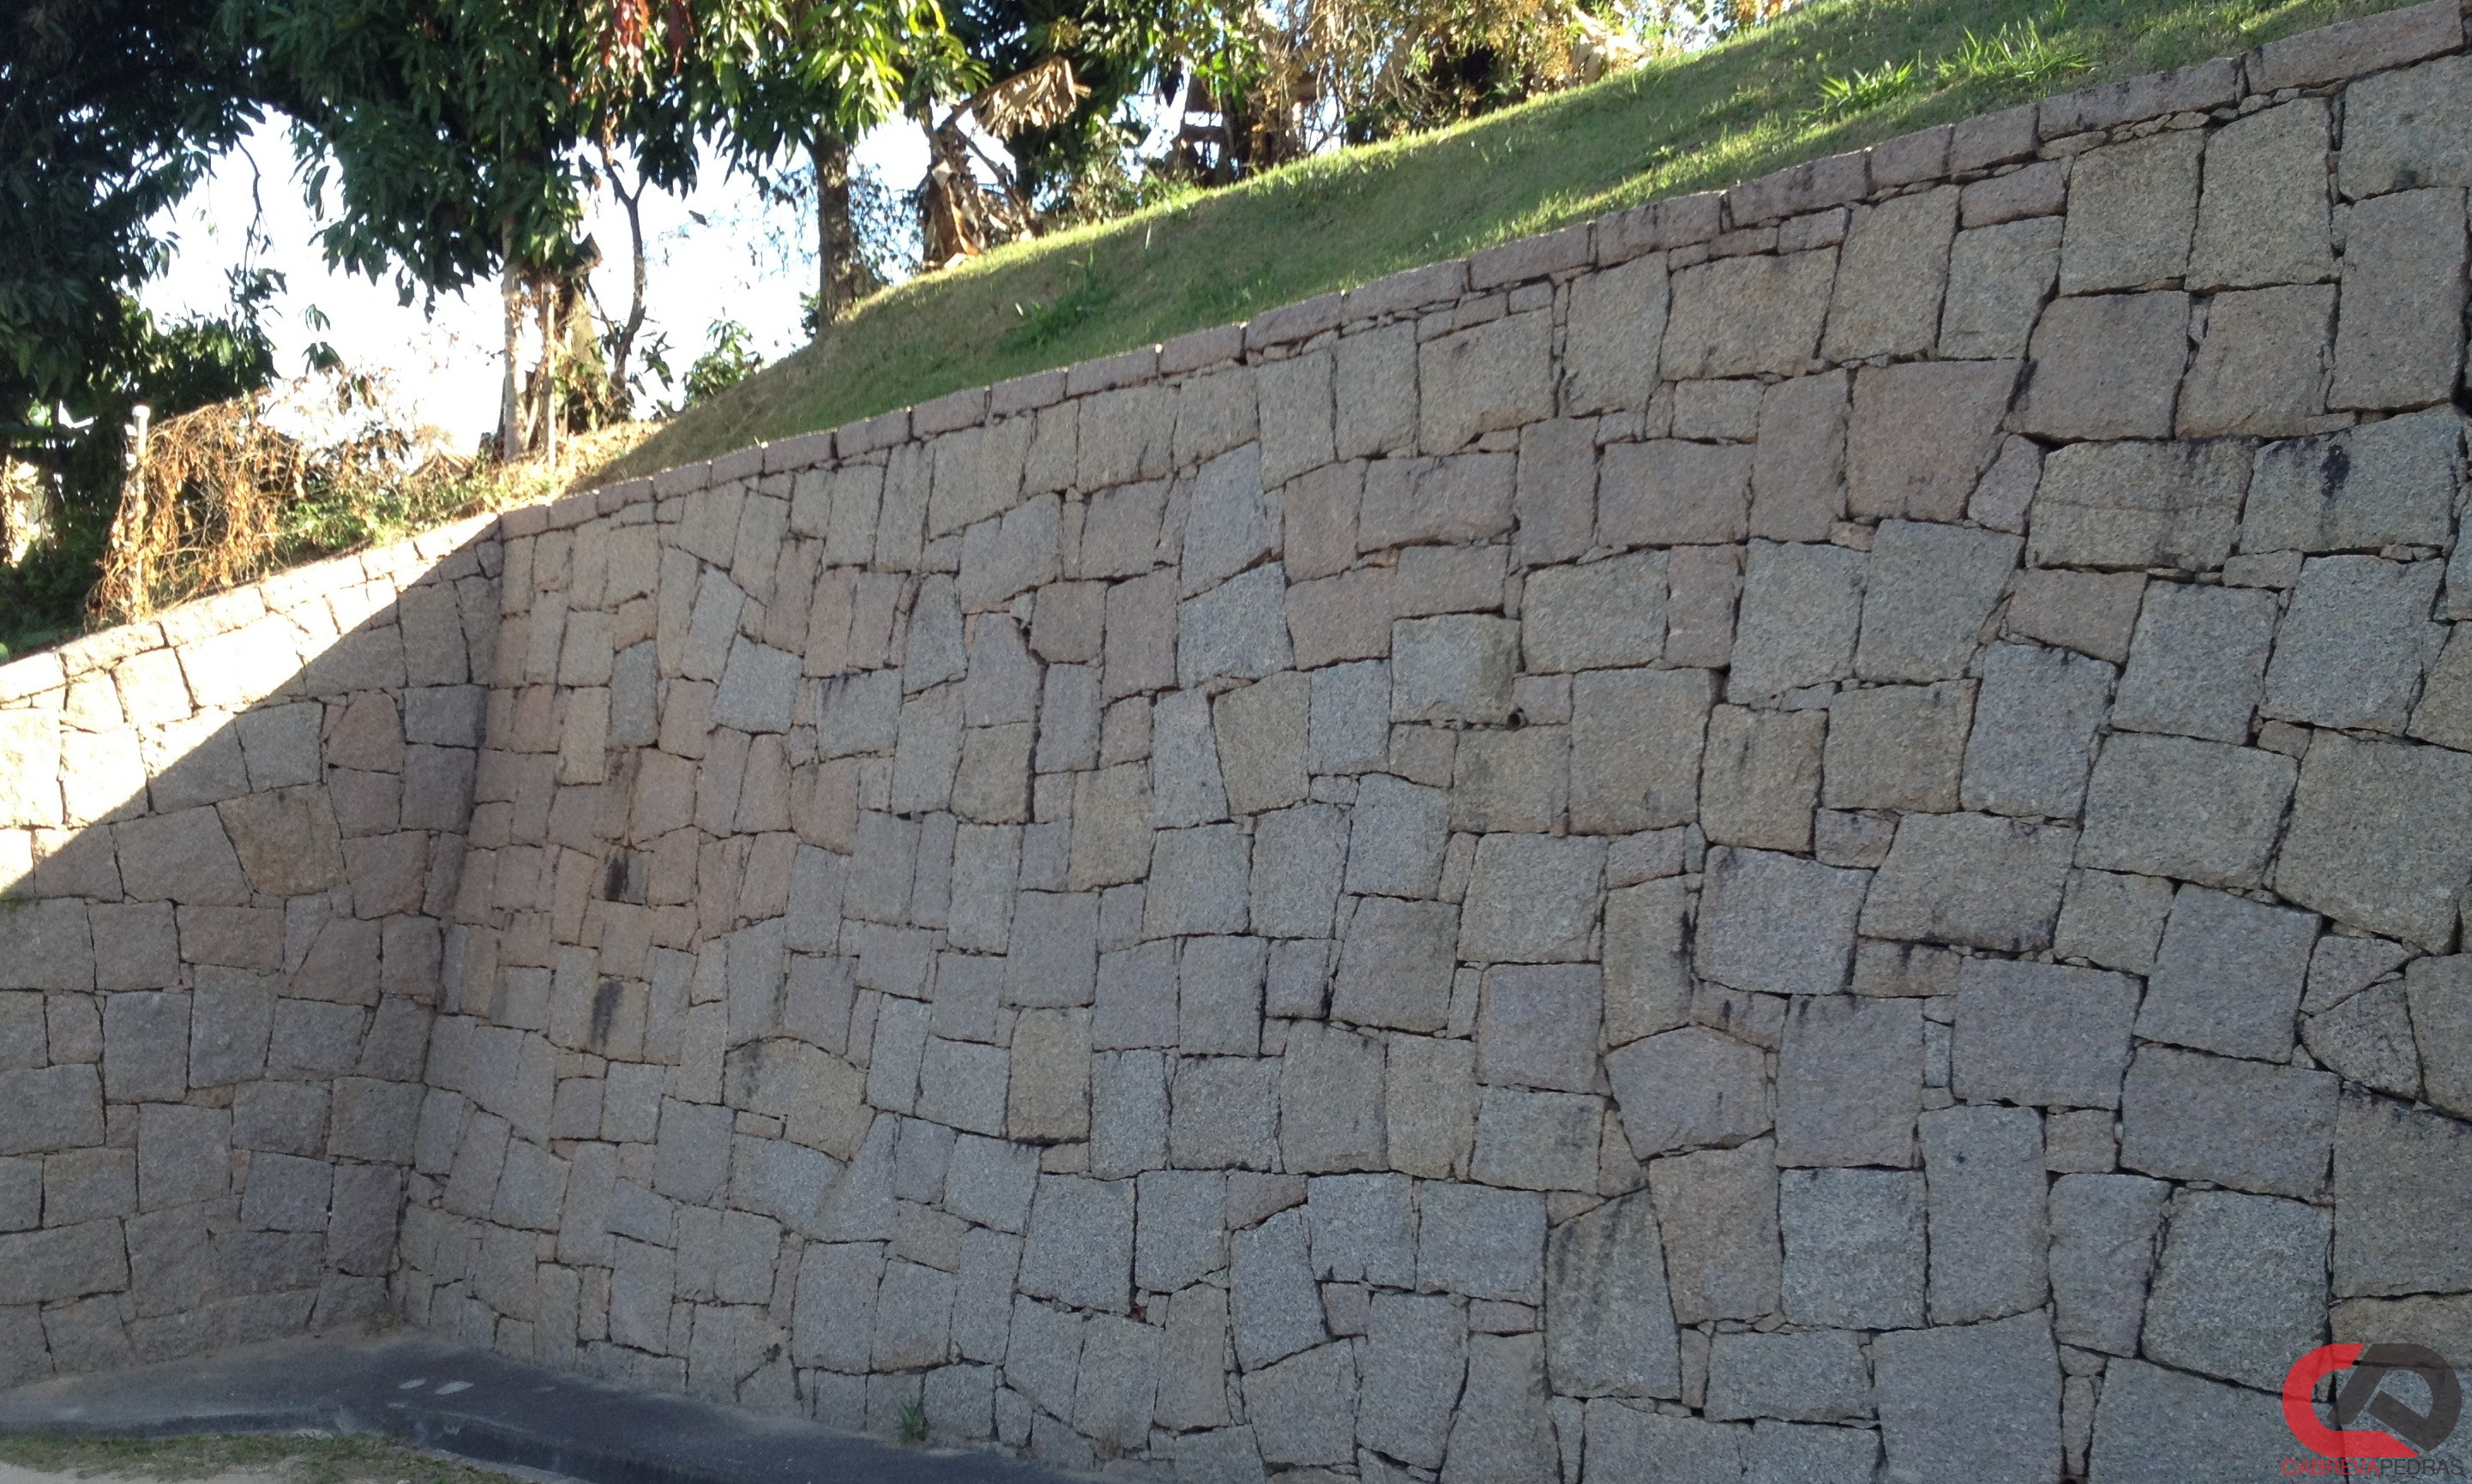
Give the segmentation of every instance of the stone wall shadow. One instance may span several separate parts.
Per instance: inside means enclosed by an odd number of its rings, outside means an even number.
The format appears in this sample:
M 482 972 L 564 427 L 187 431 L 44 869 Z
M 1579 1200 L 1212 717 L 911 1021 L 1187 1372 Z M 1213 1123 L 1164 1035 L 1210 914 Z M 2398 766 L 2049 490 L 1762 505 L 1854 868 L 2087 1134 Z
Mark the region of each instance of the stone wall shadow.
M 443 922 L 457 890 L 498 625 L 498 537 L 494 518 L 290 573 L 0 669 L 0 1386 L 368 1321 L 385 1313 L 444 947 Z

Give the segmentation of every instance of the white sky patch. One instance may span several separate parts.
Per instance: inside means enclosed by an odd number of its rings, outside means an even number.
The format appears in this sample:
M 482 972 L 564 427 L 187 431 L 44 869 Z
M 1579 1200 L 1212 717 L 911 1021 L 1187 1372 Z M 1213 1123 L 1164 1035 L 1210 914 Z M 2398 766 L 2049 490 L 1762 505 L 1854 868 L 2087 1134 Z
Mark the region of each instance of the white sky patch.
M 309 345 L 322 339 L 355 370 L 383 373 L 419 420 L 444 430 L 452 446 L 467 449 L 494 425 L 499 398 L 501 309 L 494 280 L 405 307 L 392 280 L 375 283 L 327 268 L 316 237 L 323 222 L 304 201 L 285 122 L 270 118 L 161 223 L 178 245 L 168 272 L 140 289 L 140 300 L 162 318 L 228 309 L 227 271 L 242 262 L 252 219 L 265 238 L 254 263 L 282 272 L 287 284 L 265 317 L 282 377 L 300 374 Z M 708 151 L 698 189 L 683 198 L 649 190 L 642 201 L 648 270 L 647 317 L 639 346 L 666 337 L 666 363 L 679 377 L 706 346 L 713 322 L 732 318 L 749 327 L 756 350 L 772 361 L 803 343 L 800 298 L 815 283 L 812 213 L 771 201 Z M 605 190 L 587 203 L 585 225 L 605 258 L 591 282 L 603 312 L 622 319 L 629 308 L 630 269 L 625 215 Z M 924 175 L 928 151 L 915 124 L 875 130 L 853 153 L 893 189 L 908 190 Z

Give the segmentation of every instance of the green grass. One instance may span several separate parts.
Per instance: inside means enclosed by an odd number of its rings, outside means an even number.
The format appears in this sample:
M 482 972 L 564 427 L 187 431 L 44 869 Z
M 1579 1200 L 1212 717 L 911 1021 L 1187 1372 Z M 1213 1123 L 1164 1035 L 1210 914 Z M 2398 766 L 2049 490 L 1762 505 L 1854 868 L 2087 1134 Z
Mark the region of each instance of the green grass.
M 1223 192 L 1186 196 L 1121 220 L 1003 249 L 963 268 L 902 284 L 871 298 L 812 344 L 675 421 L 587 482 L 644 473 L 1011 377 L 1125 350 L 1662 197 L 1726 185 L 1774 169 L 2069 88 L 2181 65 L 2399 4 L 2394 0 L 1820 0 L 1722 46 L 1433 133 L 1312 159 Z
M 74 1476 L 174 1481 L 204 1479 L 234 1472 L 275 1475 L 287 1484 L 509 1484 L 509 1475 L 375 1437 L 303 1432 L 187 1436 L 150 1439 L 36 1436 L 0 1436 L 0 1461 L 36 1472 Z

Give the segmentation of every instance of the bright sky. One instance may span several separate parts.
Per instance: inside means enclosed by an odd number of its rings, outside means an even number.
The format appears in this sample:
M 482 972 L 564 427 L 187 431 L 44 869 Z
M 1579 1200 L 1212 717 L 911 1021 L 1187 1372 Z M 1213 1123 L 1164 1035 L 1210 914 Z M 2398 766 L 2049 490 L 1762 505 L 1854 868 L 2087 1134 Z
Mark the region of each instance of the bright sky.
M 280 375 L 299 375 L 308 344 L 323 339 L 357 371 L 385 371 L 418 420 L 445 430 L 453 446 L 466 449 L 494 425 L 499 392 L 501 312 L 494 281 L 439 300 L 432 311 L 398 304 L 395 287 L 329 271 L 317 244 L 321 221 L 304 202 L 285 125 L 271 119 L 221 163 L 207 181 L 170 215 L 169 230 L 178 245 L 169 272 L 146 286 L 139 296 L 158 317 L 222 313 L 228 305 L 226 272 L 241 259 L 250 224 L 262 203 L 261 232 L 273 243 L 258 261 L 284 273 L 288 286 L 267 315 Z M 813 285 L 812 218 L 767 202 L 714 158 L 701 170 L 702 185 L 684 199 L 649 191 L 642 203 L 648 260 L 648 319 L 639 343 L 665 333 L 668 364 L 679 376 L 706 345 L 709 324 L 733 318 L 752 330 L 756 347 L 769 361 L 801 344 L 799 295 Z M 605 255 L 592 285 L 606 310 L 622 317 L 629 301 L 630 270 L 625 218 L 606 193 L 593 200 L 587 225 Z M 924 175 L 927 153 L 916 129 L 881 130 L 862 142 L 855 155 L 894 189 L 907 190 Z M 313 324 L 313 308 L 329 321 L 322 330 Z

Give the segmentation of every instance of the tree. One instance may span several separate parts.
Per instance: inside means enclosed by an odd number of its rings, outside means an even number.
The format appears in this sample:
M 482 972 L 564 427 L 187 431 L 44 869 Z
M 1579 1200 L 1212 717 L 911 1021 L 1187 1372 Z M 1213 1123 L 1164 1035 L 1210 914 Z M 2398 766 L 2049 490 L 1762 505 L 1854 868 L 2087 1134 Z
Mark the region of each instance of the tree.
M 862 274 L 851 214 L 850 153 L 852 140 L 900 113 L 904 53 L 943 35 L 943 21 L 932 0 L 894 0 L 885 5 L 857 0 L 772 0 L 735 11 L 708 52 L 699 112 L 737 168 L 763 181 L 802 165 L 809 171 L 817 208 L 817 323 L 827 325 L 854 299 Z
M 231 315 L 160 327 L 137 305 L 134 290 L 162 270 L 171 249 L 154 224 L 260 116 L 240 59 L 216 32 L 216 0 L 22 0 L 0 18 L 0 239 L 9 248 L 0 258 L 0 459 L 36 466 L 59 494 L 49 544 L 36 559 L 0 574 L 0 631 L 73 626 L 120 489 L 122 425 L 136 401 L 174 412 L 265 384 L 273 366 L 255 315 L 273 284 L 267 274 L 238 270 Z

